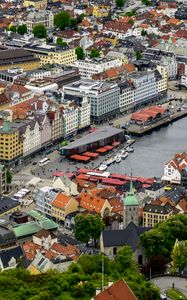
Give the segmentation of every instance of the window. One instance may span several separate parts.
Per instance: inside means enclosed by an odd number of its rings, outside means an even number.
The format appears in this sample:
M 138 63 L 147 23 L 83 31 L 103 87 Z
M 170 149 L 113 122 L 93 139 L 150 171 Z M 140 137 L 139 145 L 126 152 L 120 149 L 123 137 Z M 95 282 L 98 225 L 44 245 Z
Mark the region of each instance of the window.
M 116 255 L 117 253 L 117 247 L 114 247 L 113 250 L 113 255 Z

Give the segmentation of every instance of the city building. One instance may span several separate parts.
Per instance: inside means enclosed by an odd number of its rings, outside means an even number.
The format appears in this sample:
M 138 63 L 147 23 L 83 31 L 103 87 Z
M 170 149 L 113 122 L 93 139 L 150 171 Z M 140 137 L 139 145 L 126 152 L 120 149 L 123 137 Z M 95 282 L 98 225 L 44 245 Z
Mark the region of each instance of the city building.
M 24 0 L 23 2 L 23 6 L 26 7 L 31 7 L 31 6 L 35 8 L 37 10 L 44 10 L 48 7 L 47 6 L 48 1 L 46 0 Z
M 187 167 L 187 153 L 183 152 L 184 153 L 179 153 L 175 154 L 174 158 L 173 158 L 168 162 L 165 164 L 164 169 L 164 174 L 162 178 L 162 180 L 173 183 L 178 184 L 182 183 L 181 182 L 181 171 Z
M 135 89 L 134 90 L 134 106 L 136 107 L 140 107 L 145 104 L 148 103 L 152 102 L 157 100 L 158 96 L 156 79 L 154 71 L 142 71 L 140 72 L 129 74 L 129 78 Z
M 6 270 L 16 268 L 20 260 L 24 258 L 24 254 L 21 246 L 17 246 L 9 249 L 3 250 L 0 253 L 0 266 L 1 270 Z
M 52 108 L 48 110 L 47 115 L 50 121 L 51 127 L 51 135 L 52 141 L 56 141 L 61 139 L 63 136 L 63 123 L 62 114 L 62 110 L 57 109 L 54 107 L 52 107 Z
M 9 165 L 16 162 L 20 159 L 23 154 L 23 138 L 19 130 L 19 128 L 14 128 L 10 125 L 9 121 L 3 121 L 3 126 L 0 130 L 0 142 L 1 140 L 0 147 L 0 162 L 6 165 Z
M 46 10 L 44 11 L 34 11 L 30 12 L 27 16 L 26 22 L 28 33 L 32 33 L 33 29 L 36 25 L 40 25 L 40 24 L 44 25 L 47 30 L 52 29 L 54 25 L 54 16 L 52 12 L 50 11 L 46 11 Z
M 30 52 L 23 49 L 13 49 L 9 50 L 0 50 L 0 70 L 5 70 L 15 68 L 20 68 L 26 71 L 32 70 L 40 67 L 40 59 L 37 58 L 31 53 Z
M 158 198 L 165 192 L 163 184 L 157 183 L 153 183 L 150 187 L 147 187 L 144 189 L 144 193 L 150 198 L 154 200 Z
M 4 216 L 5 215 L 10 214 L 16 211 L 19 211 L 21 208 L 20 202 L 10 199 L 12 198 L 6 197 L 1 195 L 0 198 L 0 217 Z
M 126 282 L 122 279 L 121 279 L 115 283 L 113 283 L 103 291 L 99 291 L 93 299 L 94 300 L 137 300 L 137 298 L 132 291 Z
M 137 227 L 139 224 L 139 202 L 135 194 L 135 192 L 133 188 L 132 179 L 130 182 L 130 189 L 126 196 L 124 198 L 124 208 L 123 221 L 123 225 L 125 229 L 132 221 Z
M 178 64 L 176 59 L 174 55 L 172 56 L 162 56 L 161 60 L 161 64 L 166 67 L 167 71 L 168 77 L 170 80 L 175 79 L 176 79 L 178 72 Z
M 5 194 L 3 193 L 7 192 L 7 171 L 5 167 L 5 166 L 0 164 L 0 195 Z
M 39 126 L 40 134 L 40 138 L 41 148 L 45 147 L 51 144 L 52 136 L 52 129 L 49 118 L 48 117 L 46 114 L 38 114 L 37 113 L 36 118 L 38 122 L 40 127 Z
M 179 210 L 172 206 L 168 204 L 164 205 L 160 205 L 149 203 L 151 204 L 146 203 L 143 209 L 143 226 L 146 227 L 153 227 L 157 224 L 166 220 L 174 214 L 178 213 L 179 211 Z
M 14 233 L 5 226 L 3 226 L 4 224 L 0 226 L 0 249 L 9 248 L 15 245 L 16 243 L 16 238 Z
M 77 82 L 66 85 L 64 85 L 63 89 L 65 94 L 80 96 L 84 95 L 87 96 L 91 106 L 91 119 L 93 123 L 99 124 L 110 120 L 118 116 L 120 112 L 119 105 L 120 89 L 116 83 L 112 83 L 108 82 L 85 79 Z
M 124 131 L 120 129 L 113 127 L 108 126 L 104 126 L 104 127 L 99 128 L 95 131 L 86 135 L 79 139 L 75 141 L 70 143 L 66 146 L 63 147 L 63 154 L 67 156 L 71 156 L 73 154 L 80 154 L 84 152 L 89 151 L 95 150 L 101 147 L 112 144 L 116 141 L 121 143 L 125 141 L 125 138 Z
M 20 68 L 11 68 L 13 69 L 1 70 L 0 73 L 0 79 L 2 79 L 4 81 L 9 82 L 13 82 L 20 77 L 26 76 L 26 72 L 22 71 L 24 70 Z
M 114 58 L 108 58 L 104 57 L 106 58 L 98 58 L 90 59 L 86 58 L 85 60 L 79 60 L 75 61 L 74 66 L 77 67 L 81 76 L 81 78 L 86 79 L 91 79 L 94 74 L 100 73 L 109 69 L 117 67 L 122 65 L 122 63 L 121 59 L 117 58 L 113 59 Z
M 52 208 L 51 203 L 55 198 L 57 194 L 57 192 L 53 191 L 51 187 L 44 187 L 40 189 L 36 192 L 35 198 L 36 204 L 36 210 L 46 216 L 47 216 L 51 217 L 52 213 Z
M 141 227 L 136 225 L 132 222 L 130 222 L 126 228 L 121 230 L 122 229 L 116 230 L 105 230 L 101 233 L 100 246 L 100 252 L 103 253 L 110 258 L 114 258 L 116 256 L 118 249 L 126 245 L 130 246 L 133 252 L 133 256 L 136 261 L 137 262 L 141 265 L 145 264 L 146 263 L 146 259 L 145 252 L 143 248 L 140 244 L 140 235 L 149 230 L 151 229 L 147 227 Z
M 122 113 L 126 113 L 130 111 L 133 109 L 134 103 L 134 96 L 135 90 L 133 85 L 128 81 L 122 81 L 124 82 L 120 82 L 118 85 L 120 89 L 120 97 L 119 102 L 120 112 Z
M 68 46 L 60 47 L 53 46 L 47 45 L 43 45 L 41 46 L 35 46 L 25 47 L 28 51 L 35 55 L 35 58 L 38 58 L 40 61 L 40 66 L 42 66 L 48 64 L 52 64 L 69 65 L 73 65 L 77 58 L 77 56 L 75 52 L 75 48 L 69 48 Z
M 74 198 L 70 196 L 64 195 L 66 194 L 59 193 L 54 199 L 51 203 L 52 207 L 52 216 L 56 221 L 64 224 L 65 223 L 65 219 L 68 214 L 74 212 L 78 210 L 78 201 Z
M 167 67 L 163 65 L 157 65 L 157 72 L 158 70 L 159 74 L 157 74 L 162 76 L 157 79 L 157 91 L 158 95 L 164 96 L 167 92 L 168 86 L 168 74 Z

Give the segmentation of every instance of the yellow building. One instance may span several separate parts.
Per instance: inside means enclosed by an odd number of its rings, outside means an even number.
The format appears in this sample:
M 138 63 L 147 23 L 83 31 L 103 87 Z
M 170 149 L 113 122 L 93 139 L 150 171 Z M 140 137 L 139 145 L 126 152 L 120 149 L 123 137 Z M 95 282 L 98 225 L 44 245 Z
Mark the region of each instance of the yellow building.
M 46 0 L 24 0 L 23 5 L 25 7 L 33 6 L 36 10 L 40 10 L 48 8 L 47 7 L 47 5 L 48 1 Z
M 0 158 L 1 162 L 8 163 L 12 162 L 16 159 L 23 155 L 23 140 L 18 129 L 19 128 L 11 128 L 9 123 L 8 121 L 4 121 L 3 127 L 0 131 Z
M 118 39 L 115 35 L 109 34 L 103 36 L 104 41 L 105 41 L 112 44 L 113 46 L 117 46 L 119 44 L 119 40 Z
M 24 71 L 28 71 L 33 70 L 40 67 L 40 60 L 37 58 L 31 53 L 30 52 L 23 49 L 12 49 L 10 50 L 0 50 L 0 70 L 6 70 L 14 68 L 22 68 Z
M 157 65 L 157 69 L 160 74 L 162 77 L 163 78 L 157 81 L 157 85 L 158 93 L 162 93 L 167 91 L 168 87 L 168 74 L 167 67 L 162 65 Z
M 10 214 L 16 211 L 20 211 L 21 207 L 19 202 L 15 201 L 8 197 L 6 197 L 4 196 L 0 198 L 0 217 L 4 216 L 2 215 Z
M 143 226 L 146 227 L 153 227 L 157 224 L 166 220 L 171 216 L 177 212 L 178 210 L 170 205 L 169 204 L 165 205 L 146 204 L 143 210 Z
M 77 59 L 77 56 L 75 52 L 75 49 L 69 49 L 69 48 L 61 50 L 54 48 L 36 48 L 38 47 L 29 49 L 35 56 L 35 57 L 40 59 L 40 62 L 41 66 L 48 64 L 57 64 L 70 65 L 74 63 Z
M 107 17 L 109 15 L 110 7 L 111 6 L 106 5 L 102 4 L 104 5 L 94 5 L 93 8 L 93 16 L 97 18 Z
M 65 219 L 68 214 L 72 212 L 74 212 L 78 210 L 78 203 L 76 199 L 75 201 L 75 198 L 68 196 L 64 194 L 58 194 L 51 204 L 52 206 L 52 215 L 56 220 L 60 222 L 60 221 L 65 222 Z

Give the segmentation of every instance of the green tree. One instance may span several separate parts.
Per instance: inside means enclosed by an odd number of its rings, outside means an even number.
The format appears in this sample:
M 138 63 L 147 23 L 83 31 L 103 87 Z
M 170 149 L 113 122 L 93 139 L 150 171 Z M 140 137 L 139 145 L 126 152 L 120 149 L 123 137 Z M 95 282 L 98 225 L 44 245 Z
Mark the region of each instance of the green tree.
M 134 20 L 132 18 L 128 20 L 128 24 L 134 25 Z
M 6 171 L 6 179 L 8 184 L 11 184 L 12 180 L 12 174 L 8 168 Z
M 100 217 L 97 215 L 93 215 L 89 214 L 85 216 L 81 215 L 76 216 L 75 221 L 75 226 L 74 230 L 76 238 L 80 241 L 82 242 L 89 243 L 87 242 L 91 239 L 93 239 L 96 247 L 97 244 L 97 241 L 99 238 L 103 229 L 104 229 L 104 224 Z
M 142 54 L 140 50 L 137 50 L 135 54 L 136 54 L 136 59 L 139 60 L 142 58 Z
M 27 33 L 27 26 L 24 24 L 20 25 L 19 25 L 17 29 L 17 32 L 21 35 L 25 35 L 23 34 Z
M 40 38 L 46 38 L 47 36 L 47 32 L 45 26 L 42 24 L 38 24 L 40 25 L 36 25 L 33 29 L 33 33 L 35 37 Z
M 93 47 L 90 54 L 90 58 L 95 58 L 100 57 L 100 54 L 98 50 L 94 48 Z
M 187 268 L 187 241 L 179 241 L 177 240 L 173 248 L 171 255 L 172 263 L 174 271 L 177 271 L 175 270 L 179 269 L 179 272 L 183 271 L 186 266 Z
M 150 6 L 151 4 L 149 0 L 142 0 L 142 4 L 147 5 L 145 6 Z
M 130 246 L 123 246 L 119 251 L 118 249 L 117 254 L 114 261 L 115 263 L 115 267 L 120 274 L 124 274 L 123 273 L 128 271 L 132 272 L 137 271 L 137 266 L 134 260 L 133 259 L 133 255 L 132 250 Z
M 56 41 L 56 45 L 61 46 L 67 46 L 67 43 L 63 41 L 63 39 L 59 37 L 58 37 Z
M 94 240 L 95 248 L 97 245 L 97 241 L 100 237 L 101 233 L 103 230 L 105 225 L 104 224 L 102 220 L 99 215 L 95 215 L 89 214 L 87 217 L 88 223 L 89 221 L 89 225 L 90 237 Z
M 75 224 L 74 229 L 75 237 L 80 241 L 87 244 L 90 239 L 90 231 L 88 219 L 85 216 L 81 215 L 77 215 L 75 218 Z
M 82 47 L 77 47 L 75 50 L 77 57 L 78 60 L 83 60 L 85 56 L 84 51 Z
M 16 32 L 17 30 L 16 26 L 13 25 L 9 27 L 9 31 Z
M 142 28 L 141 35 L 142 36 L 146 36 L 147 35 L 147 31 L 143 29 Z
M 124 6 L 125 2 L 125 0 L 116 0 L 115 3 L 116 1 L 116 6 L 120 8 L 122 8 Z
M 71 19 L 69 13 L 65 11 L 64 11 L 62 12 L 61 12 L 55 15 L 54 20 L 54 25 L 62 30 L 63 30 L 67 27 L 71 27 L 70 26 Z
M 132 10 L 128 12 L 127 11 L 125 15 L 131 17 L 136 15 L 136 11 L 137 10 L 133 9 Z

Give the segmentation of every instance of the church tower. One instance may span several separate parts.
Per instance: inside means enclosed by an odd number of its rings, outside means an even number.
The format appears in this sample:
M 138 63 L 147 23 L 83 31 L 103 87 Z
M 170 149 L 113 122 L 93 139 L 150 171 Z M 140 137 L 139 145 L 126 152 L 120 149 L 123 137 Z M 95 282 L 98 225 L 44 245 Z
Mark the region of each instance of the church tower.
M 139 211 L 138 213 L 139 206 L 139 202 L 137 198 L 136 197 L 133 186 L 132 179 L 132 177 L 130 183 L 130 187 L 129 191 L 124 198 L 124 206 L 123 223 L 123 227 L 126 228 L 128 224 L 132 222 L 136 225 L 139 226 Z

